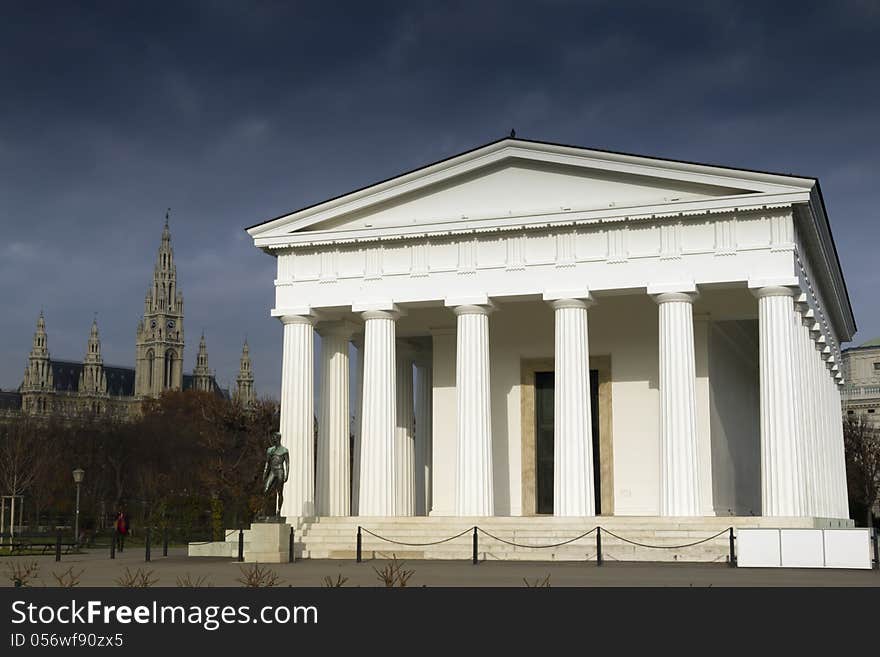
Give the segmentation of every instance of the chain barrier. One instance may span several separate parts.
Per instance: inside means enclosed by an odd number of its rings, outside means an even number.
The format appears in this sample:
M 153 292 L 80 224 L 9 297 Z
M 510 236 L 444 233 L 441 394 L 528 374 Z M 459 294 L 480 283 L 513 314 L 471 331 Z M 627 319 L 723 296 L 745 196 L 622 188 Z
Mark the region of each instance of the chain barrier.
M 571 539 L 566 540 L 558 543 L 543 545 L 535 545 L 521 544 L 498 537 L 481 528 L 477 527 L 478 531 L 493 539 L 514 547 L 539 549 L 559 547 L 576 541 L 589 535 L 596 531 L 599 527 L 595 527 L 584 533 Z
M 603 529 L 607 534 L 627 543 L 641 547 L 656 549 L 680 549 L 695 546 L 710 541 L 728 533 L 731 528 L 729 527 L 716 534 L 707 538 L 696 541 L 691 543 L 679 545 L 653 545 L 645 544 L 627 539 L 616 534 L 607 529 L 603 528 Z
M 421 543 L 412 543 L 397 541 L 384 537 L 374 533 L 365 527 L 361 527 L 362 531 L 378 539 L 394 544 L 412 547 L 419 547 L 436 545 L 448 542 L 469 533 L 473 531 L 474 527 L 470 527 L 458 534 L 454 536 L 433 542 Z
M 653 545 L 630 540 L 600 526 L 595 527 L 575 537 L 557 543 L 540 545 L 521 544 L 497 536 L 478 526 L 473 526 L 454 536 L 433 542 L 417 543 L 397 541 L 377 534 L 364 527 L 359 528 L 364 532 L 376 538 L 393 544 L 414 547 L 421 547 L 442 544 L 461 537 L 470 533 L 475 529 L 492 539 L 514 547 L 532 549 L 543 549 L 560 547 L 577 541 L 595 532 L 600 529 L 609 535 L 624 542 L 640 547 L 652 549 L 681 549 L 695 546 L 715 539 L 728 533 L 732 527 L 726 528 L 714 535 L 690 543 L 679 545 Z

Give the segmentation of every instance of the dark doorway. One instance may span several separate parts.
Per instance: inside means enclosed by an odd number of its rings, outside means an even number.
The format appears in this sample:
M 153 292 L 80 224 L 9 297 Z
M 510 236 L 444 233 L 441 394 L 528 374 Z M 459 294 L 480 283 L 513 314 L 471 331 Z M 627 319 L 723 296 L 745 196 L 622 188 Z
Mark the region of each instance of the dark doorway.
M 553 514 L 554 426 L 554 372 L 535 372 L 536 446 L 536 513 L 541 514 Z M 598 406 L 598 370 L 590 370 L 590 376 L 593 448 L 593 468 L 595 507 L 598 514 L 601 508 L 601 493 Z

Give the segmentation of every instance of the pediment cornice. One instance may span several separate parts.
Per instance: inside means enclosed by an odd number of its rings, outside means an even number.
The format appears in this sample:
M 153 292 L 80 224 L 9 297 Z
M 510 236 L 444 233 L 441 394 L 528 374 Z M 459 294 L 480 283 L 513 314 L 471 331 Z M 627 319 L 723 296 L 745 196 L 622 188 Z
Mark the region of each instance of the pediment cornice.
M 809 201 L 809 192 L 788 192 L 779 194 L 763 194 L 716 199 L 709 201 L 669 203 L 660 205 L 623 207 L 581 211 L 571 210 L 512 216 L 500 216 L 464 217 L 458 220 L 415 225 L 367 229 L 312 231 L 261 238 L 256 245 L 268 250 L 306 248 L 325 245 L 381 242 L 468 234 L 513 232 L 572 226 L 631 223 L 654 221 L 695 220 L 702 217 L 748 212 L 756 212 L 783 209 Z
M 646 179 L 743 190 L 750 193 L 775 194 L 808 190 L 813 187 L 814 179 L 683 162 L 515 139 L 504 139 L 473 150 L 317 204 L 285 214 L 247 229 L 259 247 L 268 239 L 293 234 L 341 216 L 368 211 L 370 207 L 379 206 L 439 185 L 454 183 L 455 178 L 470 175 L 477 171 L 510 162 L 528 162 Z

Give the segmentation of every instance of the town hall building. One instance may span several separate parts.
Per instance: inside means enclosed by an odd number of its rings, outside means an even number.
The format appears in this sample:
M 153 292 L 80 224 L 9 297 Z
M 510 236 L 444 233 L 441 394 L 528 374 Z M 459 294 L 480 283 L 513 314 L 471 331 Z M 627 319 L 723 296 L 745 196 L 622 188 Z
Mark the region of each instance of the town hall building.
M 44 313 L 40 312 L 21 386 L 14 392 L 0 392 L 0 411 L 38 416 L 73 417 L 87 415 L 108 415 L 130 417 L 139 412 L 141 400 L 157 397 L 166 390 L 198 390 L 228 397 L 228 391 L 221 389 L 209 365 L 205 336 L 201 335 L 195 367 L 191 373 L 183 373 L 184 333 L 184 297 L 178 285 L 169 225 L 166 217 L 151 283 L 144 300 L 144 313 L 137 325 L 135 345 L 136 360 L 134 368 L 104 365 L 97 319 L 93 321 L 82 361 L 51 358 L 48 346 L 48 333 Z M 247 405 L 254 400 L 254 379 L 247 342 L 245 340 L 234 395 Z
M 817 179 L 655 158 L 526 140 L 510 137 L 248 228 L 256 246 L 277 260 L 273 315 L 283 323 L 281 433 L 292 464 L 281 513 L 290 519 L 343 516 L 378 518 L 532 516 L 750 517 L 793 518 L 809 527 L 849 518 L 840 414 L 841 347 L 857 330 Z M 156 298 L 176 309 L 176 293 L 159 279 L 145 310 L 145 322 L 161 316 L 164 342 L 139 342 L 139 391 L 178 377 L 176 312 L 153 312 Z M 349 451 L 350 416 L 355 416 L 353 453 Z

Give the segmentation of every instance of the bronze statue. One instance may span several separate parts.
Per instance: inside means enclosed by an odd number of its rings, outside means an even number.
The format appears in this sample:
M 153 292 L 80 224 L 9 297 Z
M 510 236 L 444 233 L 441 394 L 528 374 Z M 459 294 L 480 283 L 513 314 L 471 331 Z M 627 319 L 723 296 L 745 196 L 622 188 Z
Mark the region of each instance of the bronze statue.
M 281 432 L 273 432 L 273 444 L 267 449 L 263 475 L 264 479 L 264 495 L 274 490 L 276 496 L 275 515 L 279 515 L 283 502 L 283 489 L 289 475 L 289 452 L 281 443 Z

